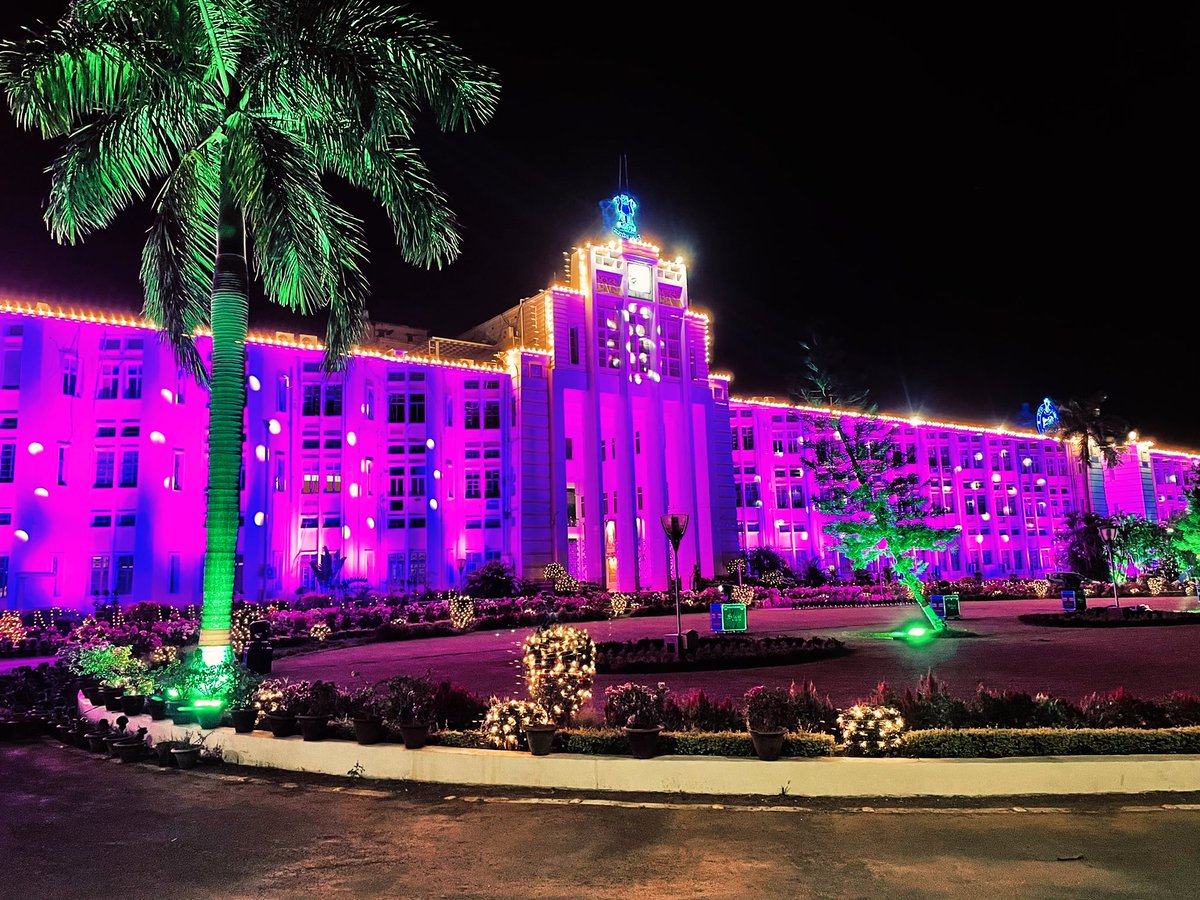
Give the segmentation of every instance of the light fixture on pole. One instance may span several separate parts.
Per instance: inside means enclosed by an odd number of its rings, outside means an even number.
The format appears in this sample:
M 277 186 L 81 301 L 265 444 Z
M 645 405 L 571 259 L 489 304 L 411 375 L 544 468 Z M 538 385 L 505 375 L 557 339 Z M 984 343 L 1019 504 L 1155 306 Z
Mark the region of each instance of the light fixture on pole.
M 688 525 L 689 516 L 685 514 L 677 514 L 670 513 L 660 516 L 661 525 L 672 546 L 674 554 L 674 582 L 675 605 L 677 621 L 677 651 L 681 656 L 683 652 L 683 644 L 680 597 L 679 558 L 679 547 Z
M 1106 547 L 1113 589 L 1113 596 L 1116 607 L 1120 607 L 1117 584 L 1117 574 L 1114 561 L 1113 545 L 1117 532 L 1116 526 L 1109 521 L 1099 527 L 1099 533 Z

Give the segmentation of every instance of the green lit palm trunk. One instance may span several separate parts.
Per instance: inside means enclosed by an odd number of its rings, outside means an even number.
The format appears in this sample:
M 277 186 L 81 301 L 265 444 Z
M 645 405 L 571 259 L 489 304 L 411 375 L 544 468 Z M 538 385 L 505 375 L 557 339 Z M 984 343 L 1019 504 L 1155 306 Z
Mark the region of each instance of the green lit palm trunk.
M 248 320 L 248 275 L 242 213 L 231 203 L 223 189 L 219 225 L 217 253 L 211 302 L 212 352 L 206 537 L 200 643 L 205 660 L 212 664 L 230 657 L 230 621 L 235 575 L 240 509 L 240 476 L 243 454 L 243 428 L 246 399 L 245 374 L 245 348 Z
M 944 621 L 936 614 L 924 593 L 924 587 L 915 567 L 915 562 L 911 557 L 901 556 L 893 559 L 893 568 L 901 581 L 909 590 L 912 597 L 919 607 L 927 620 L 934 633 L 943 631 L 946 627 Z

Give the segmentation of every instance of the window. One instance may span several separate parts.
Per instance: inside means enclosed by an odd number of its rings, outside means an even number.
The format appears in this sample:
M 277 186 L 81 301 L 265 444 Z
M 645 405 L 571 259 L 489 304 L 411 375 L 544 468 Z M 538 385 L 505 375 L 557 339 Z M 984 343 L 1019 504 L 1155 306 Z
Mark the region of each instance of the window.
M 484 406 L 484 416 L 483 427 L 486 429 L 498 429 L 500 426 L 500 403 L 496 400 L 486 400 Z
M 340 464 L 336 463 L 328 463 L 326 467 L 325 484 L 325 493 L 338 493 L 341 489 L 341 479 Z
M 405 395 L 398 393 L 390 393 L 388 397 L 388 423 L 400 424 L 405 422 Z
M 641 448 L 640 431 L 635 431 L 635 454 L 641 454 Z
M 276 403 L 276 411 L 282 413 L 286 413 L 288 409 L 288 403 L 290 388 L 290 380 L 288 375 L 282 373 L 277 380 Z
M 133 527 L 136 523 L 136 514 L 132 512 L 122 512 L 117 514 L 116 523 L 117 527 Z
M 578 365 L 580 361 L 579 346 L 579 335 L 577 327 L 571 327 L 568 332 L 569 360 L 571 365 Z
M 107 593 L 109 581 L 110 557 L 106 555 L 93 555 L 90 559 L 90 593 L 95 596 Z
M 124 390 L 123 395 L 124 399 L 140 399 L 142 395 L 142 363 L 131 363 L 126 366 L 124 385 Z
M 305 384 L 303 387 L 303 395 L 302 416 L 318 416 L 320 413 L 321 395 L 321 388 L 319 384 Z
M 500 473 L 498 469 L 489 469 L 485 471 L 485 498 L 498 498 L 501 496 L 500 487 Z
M 324 416 L 341 416 L 343 405 L 343 386 L 340 384 L 328 384 L 325 388 Z
M 568 437 L 565 440 L 565 460 L 573 460 L 573 448 L 572 439 Z
M 0 445 L 0 482 L 5 483 L 9 483 L 13 482 L 15 473 L 16 443 L 7 443 Z
M 318 528 L 318 517 L 314 515 L 310 516 L 301 516 L 301 528 L 306 530 Z
M 0 556 L 0 597 L 7 597 L 9 565 L 9 556 Z
M 177 595 L 180 591 L 181 573 L 181 558 L 180 554 L 168 554 L 168 593 Z
M 596 327 L 596 335 L 599 367 L 603 370 L 609 370 L 618 369 L 621 364 L 621 352 L 618 346 L 620 336 L 617 323 L 621 316 L 617 309 L 608 307 L 598 307 L 596 313 L 597 318 Z
M 303 482 L 302 493 L 307 494 L 317 493 L 319 489 L 319 473 L 315 471 L 305 471 L 303 478 Z
M 471 429 L 480 429 L 480 405 L 478 401 L 472 400 L 466 400 L 464 406 L 464 428 Z
M 126 595 L 133 592 L 134 557 L 129 554 L 117 555 L 117 565 L 116 582 L 114 588 L 114 595 Z
M 112 488 L 114 482 L 115 452 L 111 450 L 98 450 L 96 454 L 96 469 L 94 486 L 98 488 Z
M 425 466 L 411 466 L 410 472 L 409 497 L 424 497 L 426 492 L 425 477 Z
M 286 458 L 285 454 L 280 453 L 276 453 L 274 460 L 274 474 L 273 483 L 275 492 L 286 492 L 287 488 L 287 471 Z
M 425 393 L 413 393 L 409 395 L 409 422 L 415 424 L 421 424 L 426 422 L 426 414 Z
M 569 485 L 567 489 L 567 523 L 568 527 L 575 527 L 578 523 L 577 500 L 577 492 L 575 486 Z
M 121 458 L 120 487 L 137 487 L 138 463 L 139 454 L 138 450 L 124 450 Z
M 73 397 L 78 396 L 78 390 L 79 360 L 77 356 L 64 354 L 62 358 L 62 395 Z
M 3 389 L 18 389 L 20 384 L 21 351 L 19 347 L 6 349 L 3 353 L 2 381 L 0 385 Z M 20 326 L 12 326 L 9 330 L 10 335 L 14 333 L 12 329 Z
M 107 528 L 112 526 L 112 515 L 109 513 L 94 513 L 91 520 L 90 527 L 97 528 Z
M 479 471 L 467 471 L 465 474 L 465 488 L 464 499 L 479 499 L 481 496 L 480 483 L 480 475 Z
M 754 431 L 753 427 L 746 427 L 742 429 L 742 449 L 746 451 L 750 451 L 754 449 Z
M 679 322 L 669 321 L 665 324 L 666 332 L 666 373 L 668 377 L 677 378 L 681 376 L 681 338 Z
M 373 382 L 368 382 L 365 389 L 363 409 L 363 412 L 367 420 L 374 421 L 375 393 L 375 387 Z
M 174 450 L 173 459 L 171 481 L 171 489 L 176 492 L 182 491 L 183 487 L 182 483 L 184 471 L 184 451 L 180 450 Z
M 237 553 L 235 557 L 234 582 L 233 590 L 235 595 L 244 593 L 244 572 L 245 566 L 243 554 Z
M 59 445 L 58 449 L 57 468 L 57 484 L 64 487 L 67 483 L 67 453 L 68 447 Z
M 395 498 L 404 497 L 405 469 L 403 466 L 392 466 L 389 470 L 389 481 L 388 496 Z M 403 509 L 402 504 L 398 509 Z M 393 506 L 393 510 L 398 508 Z
M 637 504 L 637 509 L 640 511 L 644 509 L 644 504 L 643 487 L 637 487 L 636 492 Z
M 119 364 L 112 362 L 103 362 L 101 368 L 97 390 L 97 399 L 114 399 L 118 396 L 119 384 Z

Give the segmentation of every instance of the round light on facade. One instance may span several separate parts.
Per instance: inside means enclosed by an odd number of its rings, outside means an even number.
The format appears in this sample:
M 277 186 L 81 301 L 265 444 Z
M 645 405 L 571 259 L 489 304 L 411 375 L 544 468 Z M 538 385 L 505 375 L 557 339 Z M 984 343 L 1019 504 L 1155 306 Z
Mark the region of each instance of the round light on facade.
M 168 388 L 164 388 L 160 390 L 160 394 L 164 400 L 168 403 L 172 403 L 174 400 L 174 395 L 172 391 Z
M 954 470 L 956 473 L 960 473 L 962 471 L 962 467 L 960 466 L 956 466 L 955 465 Z
M 375 521 L 373 517 L 368 516 L 366 519 L 366 524 L 369 529 L 375 529 Z
M 984 541 L 984 536 L 982 535 L 977 535 L 975 539 L 977 543 L 982 544 Z
M 27 542 L 30 538 L 28 532 L 22 529 L 18 529 L 14 532 L 14 536 L 20 541 Z
M 49 498 L 49 492 L 47 488 L 43 487 L 39 487 L 34 490 L 35 497 L 44 498 Z
M 157 444 L 161 444 L 165 443 L 165 436 L 162 432 L 156 431 L 152 431 L 149 436 L 152 443 Z
M 1021 464 L 1025 467 L 1029 467 L 1032 466 L 1032 459 L 1029 457 L 1024 457 Z
M 44 446 L 39 442 L 30 442 L 28 446 L 28 452 L 32 455 L 37 455 L 44 451 Z
M 440 469 L 433 469 L 433 478 L 436 480 L 440 480 L 442 476 Z
M 268 423 L 268 431 L 273 435 L 277 435 L 281 433 L 282 429 L 281 423 L 277 419 L 271 418 Z
M 1017 492 L 1016 486 L 1011 486 L 1007 489 L 1007 493 L 1011 496 L 1015 496 Z
M 356 482 L 349 485 L 349 495 L 353 498 L 358 497 L 359 493 L 359 487 Z
M 994 473 L 992 476 L 993 483 L 999 483 L 1001 480 L 1001 475 L 998 473 Z
M 1009 535 L 1005 534 L 1001 536 L 1002 543 L 1003 542 L 1007 543 L 1011 540 L 1010 539 Z
M 981 514 L 981 519 L 984 521 L 989 521 L 991 517 L 990 513 L 985 512 Z
M 433 438 L 428 438 L 426 441 L 426 447 L 429 449 L 433 449 L 435 446 L 435 442 Z
M 264 445 L 260 444 L 255 447 L 255 456 L 258 461 L 263 462 L 267 460 L 267 449 Z
M 349 446 L 355 446 L 357 442 L 357 437 L 356 433 L 352 431 L 347 433 L 346 440 Z
M 253 520 L 256 526 L 262 526 L 265 521 L 265 512 L 259 511 L 255 513 Z
M 970 483 L 970 487 L 977 490 L 981 488 L 982 484 L 980 481 L 977 480 Z
M 428 502 L 429 508 L 432 510 L 438 510 L 438 500 L 431 498 Z
M 344 540 L 349 540 L 351 536 L 351 529 L 349 525 L 345 525 L 342 529 L 342 536 Z
M 982 461 L 983 459 L 983 453 L 981 452 L 976 452 L 974 455 L 974 459 L 977 461 Z
M 248 385 L 251 391 L 257 392 L 261 390 L 261 381 L 254 375 L 250 375 L 248 378 Z
M 171 485 L 171 479 L 169 475 L 163 479 L 163 487 L 169 489 Z
M 1044 478 L 1039 478 L 1036 482 L 1037 486 L 1042 486 L 1046 485 L 1046 479 Z
M 807 531 L 802 531 L 798 534 L 801 540 L 808 540 L 809 535 Z

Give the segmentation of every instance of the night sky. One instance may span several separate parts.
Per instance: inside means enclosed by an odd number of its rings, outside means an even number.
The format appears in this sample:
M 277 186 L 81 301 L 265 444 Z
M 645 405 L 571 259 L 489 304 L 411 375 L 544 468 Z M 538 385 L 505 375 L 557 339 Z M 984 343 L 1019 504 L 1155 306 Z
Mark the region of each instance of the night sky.
M 454 335 L 556 280 L 565 250 L 601 232 L 597 201 L 615 192 L 618 156 L 627 154 L 644 236 L 689 261 L 691 299 L 715 314 L 716 364 L 735 373 L 734 393 L 785 393 L 799 362 L 798 341 L 813 330 L 840 339 L 882 408 L 991 422 L 1013 417 L 1022 403 L 1107 391 L 1110 410 L 1163 442 L 1200 445 L 1200 405 L 1189 389 L 1200 358 L 1195 325 L 1198 179 L 1197 132 L 1199 10 L 1049 11 L 989 15 L 972 3 L 951 12 L 804 10 L 777 17 L 697 16 L 694 4 L 584 5 L 547 15 L 520 4 L 426 4 L 415 6 L 432 12 L 475 59 L 499 70 L 504 87 L 498 115 L 483 131 L 470 135 L 421 132 L 426 158 L 464 225 L 465 251 L 445 272 L 416 271 L 399 261 L 386 220 L 360 197 L 344 199 L 369 225 L 373 316 Z M 137 270 L 148 211 L 138 206 L 80 248 L 53 245 L 40 221 L 52 148 L 16 129 L 6 110 L 0 119 L 0 286 L 133 309 L 141 304 Z M 55 18 L 63 3 L 34 1 L 0 13 L 3 35 L 38 16 Z M 288 314 L 257 305 L 251 326 L 285 324 Z

